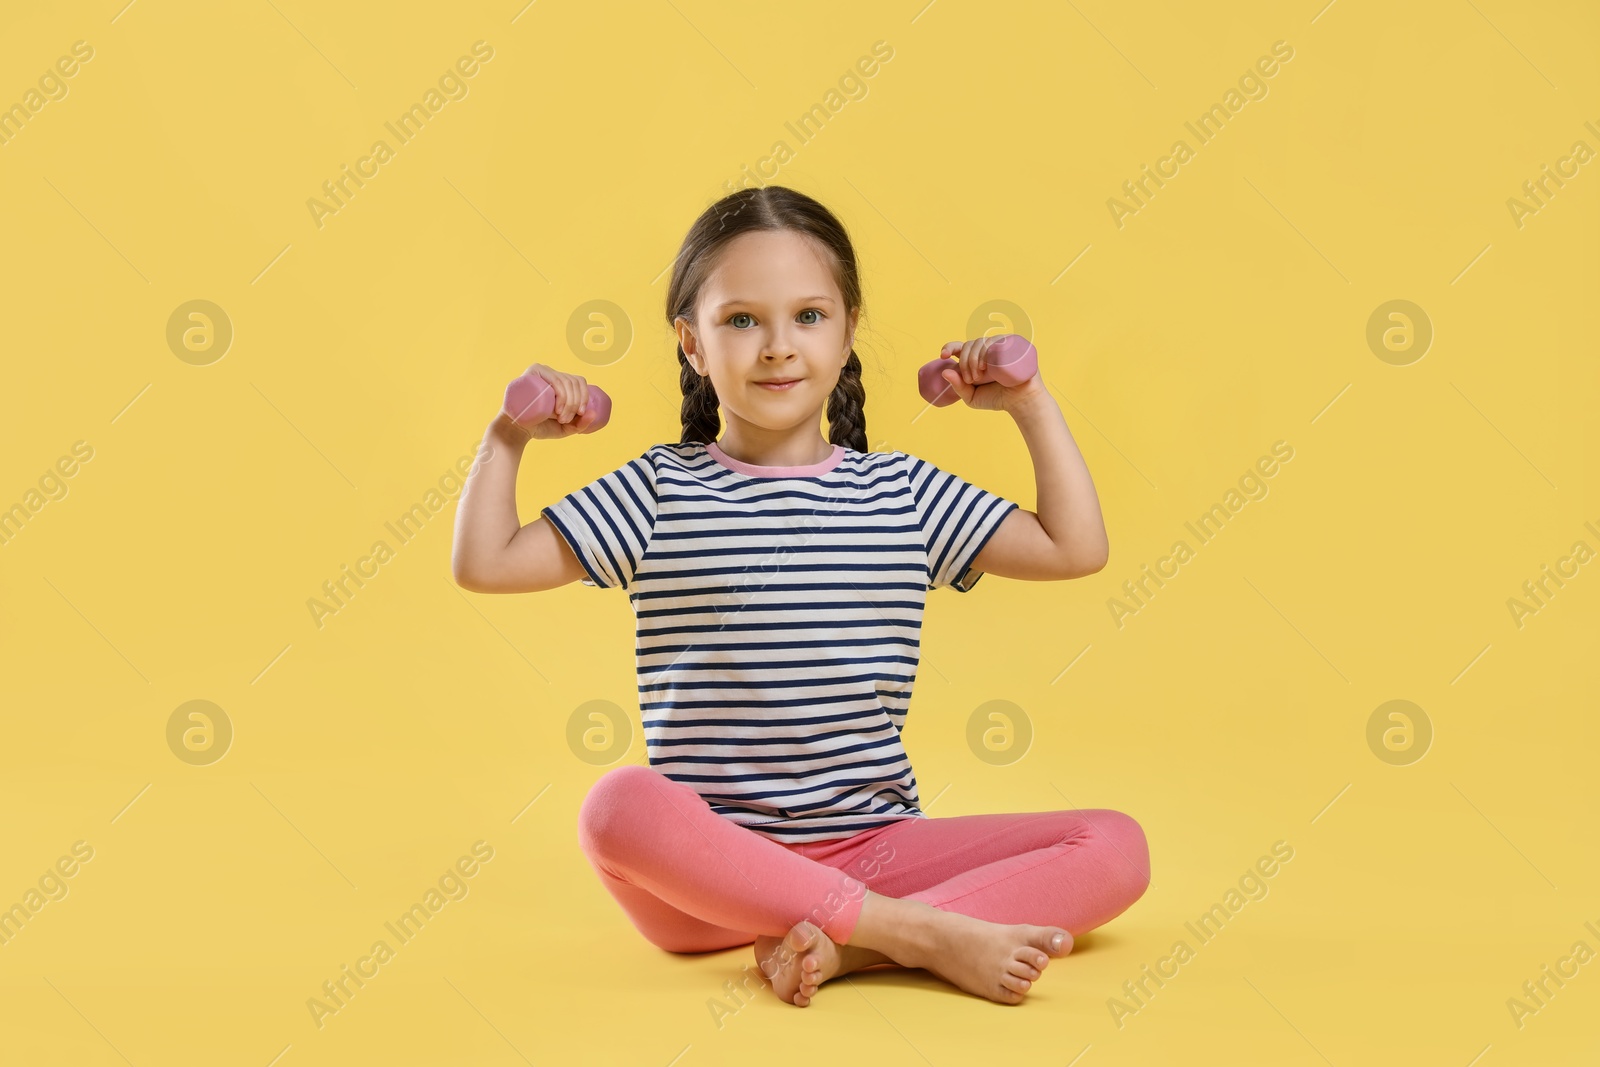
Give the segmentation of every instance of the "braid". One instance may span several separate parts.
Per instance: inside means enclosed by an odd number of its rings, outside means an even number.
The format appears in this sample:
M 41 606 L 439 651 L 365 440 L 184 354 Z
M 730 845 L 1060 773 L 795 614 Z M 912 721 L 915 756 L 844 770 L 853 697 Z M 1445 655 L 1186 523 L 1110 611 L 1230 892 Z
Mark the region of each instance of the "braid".
M 829 439 L 832 444 L 841 445 L 862 453 L 868 452 L 864 410 L 866 398 L 861 379 L 862 364 L 852 347 L 849 358 L 827 403 L 826 412 L 829 425 Z
M 683 395 L 681 410 L 682 433 L 680 444 L 697 442 L 709 444 L 717 440 L 721 427 L 719 403 L 709 378 L 699 374 L 687 360 L 681 344 L 677 345 L 677 354 L 680 365 L 680 385 Z

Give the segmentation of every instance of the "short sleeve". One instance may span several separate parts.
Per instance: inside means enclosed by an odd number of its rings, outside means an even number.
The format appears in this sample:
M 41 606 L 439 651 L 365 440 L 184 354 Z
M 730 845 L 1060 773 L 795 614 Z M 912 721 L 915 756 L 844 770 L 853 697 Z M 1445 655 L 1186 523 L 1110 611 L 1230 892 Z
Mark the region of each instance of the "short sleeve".
M 541 509 L 542 516 L 551 523 L 571 548 L 589 576 L 581 584 L 597 587 L 628 587 L 649 546 L 657 512 L 655 467 L 649 452 Z
M 928 558 L 928 589 L 948 587 L 961 592 L 970 591 L 984 572 L 970 573 L 970 565 L 1010 512 L 1018 508 L 1016 503 L 979 487 L 953 474 L 915 457 L 908 456 L 909 474 L 918 517 L 924 535 Z

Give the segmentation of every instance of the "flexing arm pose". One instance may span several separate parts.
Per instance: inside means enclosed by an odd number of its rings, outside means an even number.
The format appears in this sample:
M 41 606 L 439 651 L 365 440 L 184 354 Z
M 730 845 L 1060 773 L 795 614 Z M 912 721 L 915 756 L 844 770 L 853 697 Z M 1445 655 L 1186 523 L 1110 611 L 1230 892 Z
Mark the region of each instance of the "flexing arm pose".
M 540 363 L 528 368 L 548 381 L 556 394 L 556 407 L 552 417 L 526 428 L 501 411 L 487 427 L 481 452 L 490 459 L 476 465 L 465 483 L 457 511 L 452 556 L 452 577 L 463 589 L 482 593 L 540 592 L 584 578 L 584 568 L 554 527 L 543 516 L 524 526 L 519 522 L 515 496 L 516 478 L 522 454 L 529 441 L 562 438 L 583 432 L 593 421 L 593 412 L 584 409 L 589 387 L 583 377 L 559 372 Z
M 1029 450 L 1036 472 L 1037 512 L 1018 508 L 1005 521 L 974 560 L 973 570 L 1024 580 L 1054 580 L 1080 577 L 1103 569 L 1109 555 L 1108 539 L 1093 481 L 1060 409 L 1038 374 L 1013 388 L 995 382 L 973 385 L 985 372 L 984 354 L 996 339 L 987 337 L 946 344 L 940 356 L 957 358 L 960 363 L 941 372 L 962 401 L 975 408 L 1007 411 L 1015 419 Z

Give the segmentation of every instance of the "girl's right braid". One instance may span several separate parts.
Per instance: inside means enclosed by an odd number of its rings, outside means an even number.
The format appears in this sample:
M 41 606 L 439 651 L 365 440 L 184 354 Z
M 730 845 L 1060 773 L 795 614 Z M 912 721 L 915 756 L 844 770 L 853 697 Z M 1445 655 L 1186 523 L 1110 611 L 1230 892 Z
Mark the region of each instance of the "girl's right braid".
M 680 367 L 680 386 L 683 396 L 681 407 L 682 434 L 680 444 L 697 442 L 709 444 L 717 440 L 721 427 L 720 410 L 717 398 L 709 378 L 699 374 L 687 360 L 681 344 L 676 348 Z

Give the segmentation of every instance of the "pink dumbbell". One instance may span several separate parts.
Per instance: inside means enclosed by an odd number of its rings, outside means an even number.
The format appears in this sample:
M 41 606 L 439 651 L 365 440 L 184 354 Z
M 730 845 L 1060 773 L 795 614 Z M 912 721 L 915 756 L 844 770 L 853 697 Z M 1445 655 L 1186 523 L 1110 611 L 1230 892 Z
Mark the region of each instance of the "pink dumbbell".
M 530 370 L 507 385 L 503 407 L 505 414 L 522 427 L 529 428 L 553 417 L 556 405 L 556 393 L 549 383 Z M 583 433 L 593 432 L 606 426 L 611 410 L 611 402 L 605 391 L 589 383 L 585 417 L 593 412 L 593 422 Z
M 1037 353 L 1031 342 L 1021 335 L 1006 334 L 991 343 L 985 353 L 986 368 L 979 373 L 974 385 L 995 381 L 1008 387 L 1018 385 L 1032 378 L 1037 372 Z M 946 369 L 958 369 L 958 359 L 942 357 L 924 365 L 918 372 L 918 388 L 923 398 L 934 406 L 945 406 L 956 402 L 960 397 L 941 373 Z

